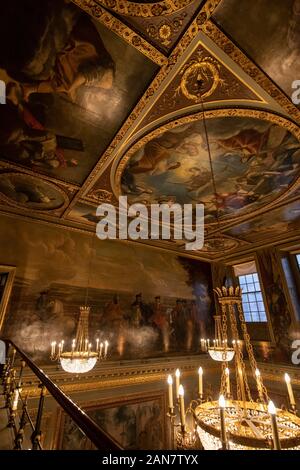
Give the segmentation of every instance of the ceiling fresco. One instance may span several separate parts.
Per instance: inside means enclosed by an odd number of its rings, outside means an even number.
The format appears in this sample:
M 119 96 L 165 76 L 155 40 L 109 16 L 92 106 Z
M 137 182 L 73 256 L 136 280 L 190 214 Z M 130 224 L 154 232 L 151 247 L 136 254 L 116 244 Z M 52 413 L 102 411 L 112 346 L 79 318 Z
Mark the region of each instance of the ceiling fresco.
M 290 97 L 292 93 L 292 82 L 300 77 L 300 0 L 292 0 L 256 0 L 255 5 L 247 0 L 223 0 L 214 13 L 214 18 L 218 25 L 247 53 L 271 78 Z M 245 27 L 245 18 L 247 18 L 247 27 Z
M 38 0 L 13 0 L 2 4 L 0 22 L 0 79 L 6 83 L 6 104 L 0 106 L 0 213 L 93 233 L 97 222 L 96 206 L 103 201 L 117 206 L 119 194 L 127 195 L 129 202 L 205 203 L 205 243 L 203 249 L 189 254 L 209 262 L 228 254 L 245 253 L 252 247 L 261 247 L 285 235 L 286 240 L 300 236 L 300 179 L 300 110 L 291 102 L 292 82 L 300 77 L 299 63 L 300 47 L 299 31 L 300 0 L 273 0 L 271 10 L 269 1 L 227 0 Z M 138 241 L 181 254 L 186 253 L 184 240 Z M 203 122 L 205 113 L 216 187 L 213 187 Z
M 289 231 L 300 230 L 300 203 L 298 199 L 297 201 L 291 203 L 275 209 L 265 214 L 238 225 L 227 231 L 225 233 L 233 237 L 237 237 L 240 239 L 250 242 L 256 242 L 271 236 L 279 236 Z
M 2 115 L 0 155 L 3 160 L 73 183 L 81 184 L 88 175 L 149 83 L 156 69 L 156 65 L 101 24 L 96 22 L 74 5 L 61 0 L 52 2 L 34 2 L 25 0 L 24 4 L 32 4 L 30 11 L 24 11 L 20 30 L 14 20 L 20 2 L 13 1 L 2 9 L 0 24 L 1 34 L 5 34 L 6 39 L 5 44 L 10 43 L 10 48 L 1 53 L 0 68 L 0 78 L 7 80 L 7 105 L 0 110 Z M 39 23 L 32 21 L 33 12 L 39 16 Z M 27 38 L 20 47 L 20 35 Z
M 287 130 L 267 121 L 244 117 L 224 117 L 207 120 L 208 137 L 217 193 L 214 193 L 207 144 L 202 120 L 190 124 L 182 125 L 165 132 L 160 136 L 149 141 L 131 156 L 121 177 L 121 193 L 127 195 L 130 203 L 141 202 L 145 204 L 169 202 L 183 204 L 194 203 L 203 203 L 205 207 L 205 224 L 216 222 L 217 215 L 223 220 L 240 216 L 253 211 L 273 201 L 287 191 L 290 186 L 297 181 L 299 175 L 300 149 L 299 140 Z

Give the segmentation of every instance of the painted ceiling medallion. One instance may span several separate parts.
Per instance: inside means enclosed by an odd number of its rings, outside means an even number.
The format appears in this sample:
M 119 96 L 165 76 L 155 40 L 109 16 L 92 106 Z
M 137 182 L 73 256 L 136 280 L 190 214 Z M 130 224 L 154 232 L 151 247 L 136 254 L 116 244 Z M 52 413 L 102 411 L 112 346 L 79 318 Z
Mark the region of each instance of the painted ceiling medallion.
M 62 207 L 68 202 L 67 197 L 63 191 L 52 184 L 41 179 L 24 174 L 10 172 L 0 174 L 0 200 L 3 200 L 11 205 L 18 206 L 26 209 L 42 211 L 51 211 Z
M 130 203 L 141 202 L 146 204 L 168 202 L 183 204 L 192 203 L 203 203 L 205 207 L 205 224 L 216 223 L 216 214 L 219 213 L 221 220 L 227 221 L 259 210 L 284 196 L 290 189 L 295 187 L 299 174 L 300 148 L 299 139 L 287 129 L 274 122 L 266 120 L 265 112 L 257 115 L 265 116 L 265 120 L 256 117 L 232 115 L 224 112 L 224 117 L 212 117 L 207 123 L 213 167 L 216 181 L 217 193 L 214 194 L 209 163 L 208 154 L 201 117 L 178 121 L 168 128 L 164 126 L 159 133 L 152 132 L 152 138 L 145 139 L 143 143 L 136 144 L 122 161 L 120 166 L 124 168 L 119 187 L 121 193 L 127 195 Z

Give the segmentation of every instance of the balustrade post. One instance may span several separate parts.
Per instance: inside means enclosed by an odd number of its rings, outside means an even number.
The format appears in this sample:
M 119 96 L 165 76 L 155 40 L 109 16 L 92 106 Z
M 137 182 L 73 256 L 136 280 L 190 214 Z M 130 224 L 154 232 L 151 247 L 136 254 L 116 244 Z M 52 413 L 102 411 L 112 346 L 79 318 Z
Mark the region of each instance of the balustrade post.
M 36 421 L 35 428 L 35 429 L 31 437 L 32 445 L 32 450 L 38 450 L 40 446 L 41 434 L 41 423 L 43 411 L 44 401 L 46 393 L 46 387 L 40 383 L 41 391 L 39 403 Z
M 26 396 L 22 407 L 22 414 L 20 419 L 19 428 L 14 441 L 15 445 L 14 450 L 21 450 L 24 437 L 24 433 L 25 427 L 27 423 L 27 404 L 28 396 Z

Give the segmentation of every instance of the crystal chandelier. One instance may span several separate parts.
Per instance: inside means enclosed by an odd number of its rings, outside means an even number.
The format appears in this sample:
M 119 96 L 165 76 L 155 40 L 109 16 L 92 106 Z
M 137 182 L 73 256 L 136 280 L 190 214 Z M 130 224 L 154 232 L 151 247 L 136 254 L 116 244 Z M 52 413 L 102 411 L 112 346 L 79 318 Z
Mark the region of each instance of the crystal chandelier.
M 76 335 L 76 339 L 73 339 L 70 351 L 64 351 L 64 339 L 58 345 L 54 340 L 51 344 L 51 360 L 59 360 L 63 369 L 67 372 L 72 373 L 85 373 L 93 369 L 98 359 L 106 359 L 109 345 L 107 340 L 100 343 L 99 339 L 96 340 L 96 348 L 92 350 L 92 345 L 89 341 L 88 332 L 88 324 L 90 309 L 88 306 L 81 306 Z
M 281 450 L 300 450 L 300 420 L 297 414 L 296 404 L 290 378 L 286 373 L 285 377 L 291 410 L 277 409 L 269 397 L 255 359 L 252 346 L 244 318 L 242 307 L 241 288 L 224 287 L 215 289 L 222 312 L 222 322 L 223 326 L 220 339 L 223 345 L 227 344 L 227 320 L 230 325 L 234 351 L 235 394 L 231 385 L 227 360 L 222 361 L 220 398 L 217 402 L 208 397 L 205 401 L 203 390 L 203 369 L 199 367 L 199 397 L 191 401 L 185 412 L 183 385 L 179 384 L 180 372 L 176 370 L 176 395 L 177 401 L 175 407 L 173 400 L 173 378 L 168 376 L 169 398 L 169 417 L 173 426 L 176 430 L 175 437 L 177 447 L 189 449 L 202 447 L 206 450 L 222 449 L 227 450 Z M 249 386 L 243 352 L 243 343 L 247 353 L 251 371 L 256 387 L 257 401 L 254 400 Z M 192 426 L 186 426 L 187 415 L 191 416 Z M 177 424 L 176 409 L 178 409 L 181 423 Z M 239 340 L 239 330 L 243 333 L 243 342 Z M 215 360 L 220 361 L 218 354 Z

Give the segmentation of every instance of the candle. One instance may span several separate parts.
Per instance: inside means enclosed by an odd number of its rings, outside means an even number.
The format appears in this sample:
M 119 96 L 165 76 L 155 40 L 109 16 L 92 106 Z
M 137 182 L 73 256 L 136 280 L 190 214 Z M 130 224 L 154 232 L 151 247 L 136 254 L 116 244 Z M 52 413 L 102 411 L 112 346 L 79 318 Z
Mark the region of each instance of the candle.
M 72 344 L 72 352 L 74 352 L 75 348 L 75 339 L 73 339 Z
M 176 369 L 175 374 L 175 383 L 176 397 L 178 400 L 179 396 L 180 379 L 180 370 L 178 369 Z
M 184 395 L 184 389 L 182 385 L 180 385 L 179 388 L 179 401 L 180 413 L 181 427 L 184 428 L 185 426 L 185 412 Z
M 229 368 L 227 368 L 225 369 L 226 383 L 226 389 L 227 397 L 230 397 L 231 393 L 230 380 L 230 373 Z
M 91 345 L 92 347 L 91 343 L 89 343 L 88 348 L 88 353 L 90 356 L 91 349 Z
M 101 341 L 99 354 L 100 358 L 102 357 L 103 344 Z
M 199 383 L 199 395 L 202 400 L 203 394 L 203 371 L 202 367 L 199 367 L 198 371 Z
M 208 338 L 207 343 L 207 348 L 210 348 L 210 341 Z
M 88 339 L 85 339 L 85 351 L 87 351 L 88 345 Z
M 173 400 L 173 380 L 171 375 L 168 375 L 167 381 L 168 385 L 168 389 L 169 405 L 169 409 L 172 411 L 174 407 Z
M 257 387 L 259 395 L 260 400 L 263 401 L 264 401 L 262 386 L 261 377 L 260 371 L 257 369 L 256 368 L 255 372 Z
M 284 376 L 288 391 L 289 398 L 290 404 L 292 408 L 296 408 L 296 403 L 294 395 L 292 388 L 290 376 L 286 373 L 285 376 Z
M 270 415 L 271 419 L 272 430 L 273 440 L 274 450 L 281 450 L 280 440 L 279 437 L 277 424 L 276 417 L 276 409 L 273 402 L 271 400 L 268 405 L 268 411 Z
M 106 358 L 107 357 L 108 347 L 109 344 L 107 340 L 106 339 L 105 344 L 104 357 Z
M 96 350 L 98 353 L 99 349 L 99 340 L 97 337 L 96 342 Z
M 62 351 L 62 346 L 61 341 L 58 346 L 58 356 L 59 358 Z
M 223 450 L 227 450 L 227 439 L 226 435 L 225 418 L 225 405 L 226 407 L 225 399 L 223 395 L 220 395 L 219 400 L 220 417 L 221 431 L 221 438 L 222 448 Z
M 64 344 L 64 340 L 62 340 L 61 345 L 61 352 L 63 352 Z

